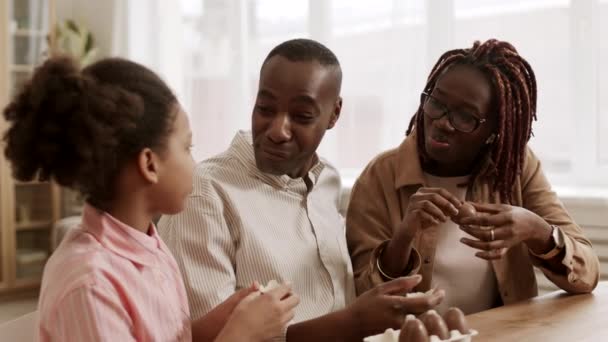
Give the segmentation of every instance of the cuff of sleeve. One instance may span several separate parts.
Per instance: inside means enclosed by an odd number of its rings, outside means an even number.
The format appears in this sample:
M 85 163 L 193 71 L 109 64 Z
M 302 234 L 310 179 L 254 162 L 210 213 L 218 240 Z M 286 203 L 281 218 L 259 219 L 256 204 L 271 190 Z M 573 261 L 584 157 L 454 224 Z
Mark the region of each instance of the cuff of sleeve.
M 564 256 L 562 260 L 562 264 L 566 267 L 567 271 L 568 278 L 568 282 L 572 283 L 575 279 L 575 276 L 573 272 L 574 268 L 574 256 L 573 254 L 574 248 L 572 239 L 564 235 Z
M 574 249 L 573 242 L 570 237 L 563 233 L 564 241 L 564 246 L 558 255 L 559 256 L 563 255 L 561 262 L 566 268 L 566 274 L 568 282 L 573 283 L 576 279 L 573 273 L 574 267 L 574 257 L 573 253 Z M 543 269 L 551 274 L 558 276 L 555 272 L 548 268 L 547 267 L 547 260 L 544 259 L 538 256 L 533 253 L 530 253 L 533 264 L 538 267 Z
M 381 273 L 378 268 L 379 260 L 385 247 L 386 247 L 390 240 L 386 240 L 380 244 L 373 250 L 372 254 L 372 258 L 370 258 L 371 280 L 374 286 L 381 284 L 389 280 L 384 277 Z M 407 266 L 402 274 L 398 275 L 398 277 L 415 275 L 419 272 L 421 265 L 421 258 L 419 252 L 413 247 Z
M 287 338 L 287 334 L 288 326 L 284 328 L 281 334 L 281 335 L 276 336 L 271 339 L 274 342 L 286 342 Z
M 547 253 L 541 254 L 534 253 L 530 248 L 529 250 L 530 254 L 540 259 L 545 260 L 550 260 L 554 258 L 558 255 L 561 254 L 564 247 L 565 239 L 563 231 L 558 227 L 554 225 L 551 225 L 552 229 L 553 229 L 552 234 L 552 238 L 555 243 L 555 247 Z M 558 237 L 556 242 L 553 233 L 557 232 Z

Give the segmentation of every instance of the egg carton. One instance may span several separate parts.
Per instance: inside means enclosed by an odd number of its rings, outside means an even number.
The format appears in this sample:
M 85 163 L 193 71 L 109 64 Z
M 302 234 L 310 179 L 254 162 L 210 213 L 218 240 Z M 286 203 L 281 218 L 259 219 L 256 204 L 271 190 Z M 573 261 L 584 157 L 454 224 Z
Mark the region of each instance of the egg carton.
M 444 340 L 440 340 L 438 336 L 433 335 L 429 337 L 429 342 L 470 342 L 474 336 L 478 335 L 477 331 L 473 329 L 470 329 L 468 334 L 461 334 L 458 330 L 454 330 L 450 331 L 450 338 Z M 389 328 L 384 333 L 371 336 L 365 338 L 363 342 L 398 342 L 399 340 L 400 330 L 396 330 Z

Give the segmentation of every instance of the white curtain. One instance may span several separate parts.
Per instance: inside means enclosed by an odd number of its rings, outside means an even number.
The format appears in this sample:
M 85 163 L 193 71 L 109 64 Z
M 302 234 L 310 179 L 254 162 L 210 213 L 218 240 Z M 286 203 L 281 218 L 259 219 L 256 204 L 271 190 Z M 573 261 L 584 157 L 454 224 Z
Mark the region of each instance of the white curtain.
M 183 28 L 182 14 L 179 6 L 175 1 L 159 0 L 116 0 L 124 15 L 116 15 L 123 20 L 122 26 L 124 30 L 115 32 L 115 36 L 119 37 L 123 42 L 121 55 L 143 64 L 153 69 L 163 77 L 172 87 L 175 92 L 181 97 L 184 91 L 184 84 L 183 61 L 184 51 L 182 45 L 183 40 L 182 36 Z
M 536 71 L 539 88 L 538 121 L 534 127 L 535 135 L 531 143 L 543 161 L 554 182 L 565 185 L 608 185 L 608 103 L 606 99 L 608 71 L 608 1 L 603 0 L 325 0 L 145 0 L 130 0 L 128 7 L 128 56 L 145 63 L 161 73 L 177 92 L 183 105 L 190 115 L 195 135 L 195 158 L 200 160 L 225 150 L 237 129 L 248 128 L 261 62 L 273 46 L 289 38 L 308 37 L 321 41 L 333 50 L 341 61 L 344 73 L 343 94 L 344 110 L 336 128 L 328 133 L 319 152 L 334 163 L 346 176 L 356 174 L 373 156 L 400 143 L 411 116 L 417 107 L 420 93 L 431 68 L 440 54 L 448 49 L 472 46 L 473 40 L 496 38 L 511 41 Z

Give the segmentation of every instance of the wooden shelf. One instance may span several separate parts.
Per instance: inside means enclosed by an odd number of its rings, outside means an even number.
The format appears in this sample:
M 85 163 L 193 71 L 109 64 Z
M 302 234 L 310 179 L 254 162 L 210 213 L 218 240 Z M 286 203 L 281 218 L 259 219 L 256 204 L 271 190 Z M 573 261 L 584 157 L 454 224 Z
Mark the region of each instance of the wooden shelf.
M 10 286 L 6 285 L 5 287 L 0 286 L 0 304 L 7 301 L 13 301 L 17 300 L 26 299 L 36 298 L 39 296 L 40 284 L 41 283 L 39 280 L 38 284 L 28 284 L 29 286 L 21 288 L 15 288 L 14 286 Z
M 16 29 L 13 33 L 14 36 L 19 37 L 45 37 L 47 34 L 47 32 L 37 30 L 25 29 Z
M 50 229 L 53 223 L 51 220 L 31 220 L 33 221 L 21 222 L 17 222 L 16 225 L 16 230 L 18 231 L 35 230 L 39 230 Z
M 31 289 L 39 287 L 41 282 L 41 276 L 37 276 L 39 277 L 33 277 L 17 279 L 15 280 L 15 284 L 12 289 L 19 290 Z
M 33 72 L 34 68 L 36 68 L 32 65 L 22 64 L 13 64 L 11 65 L 10 66 L 10 70 L 14 72 Z
M 46 262 L 48 261 L 49 255 L 48 251 L 43 249 L 21 249 L 17 250 L 16 265 L 16 281 L 26 284 L 35 283 L 39 281 L 42 275 Z
M 12 296 L 16 293 L 32 292 L 39 288 L 43 266 L 48 258 L 49 250 L 47 245 L 54 222 L 61 217 L 61 192 L 59 186 L 52 182 L 17 182 L 12 176 L 10 165 L 0 152 L 0 273 L 0 296 Z M 24 10 L 28 6 L 26 0 L 0 0 L 0 56 L 0 103 L 7 103 L 10 99 L 23 85 L 49 51 L 53 51 L 55 19 L 55 0 L 35 0 L 40 3 L 40 11 L 34 12 Z M 8 127 L 6 122 L 0 118 L 0 132 Z M 22 12 L 14 12 L 15 6 L 24 7 Z
M 31 181 L 27 182 L 19 181 L 15 181 L 15 186 L 25 187 L 32 186 L 50 186 L 51 184 L 50 182 L 44 181 Z

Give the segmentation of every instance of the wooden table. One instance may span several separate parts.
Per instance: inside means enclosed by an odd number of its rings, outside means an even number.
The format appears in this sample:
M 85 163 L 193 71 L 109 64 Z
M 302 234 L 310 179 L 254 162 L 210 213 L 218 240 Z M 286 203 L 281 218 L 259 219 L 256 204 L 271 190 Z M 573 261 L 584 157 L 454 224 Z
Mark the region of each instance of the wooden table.
M 543 342 L 566 341 L 608 341 L 608 281 L 599 283 L 593 293 L 581 295 L 569 295 L 562 291 L 553 292 L 527 301 L 482 312 L 467 316 L 470 327 L 480 332 L 473 342 L 490 341 L 536 341 Z

